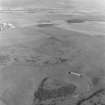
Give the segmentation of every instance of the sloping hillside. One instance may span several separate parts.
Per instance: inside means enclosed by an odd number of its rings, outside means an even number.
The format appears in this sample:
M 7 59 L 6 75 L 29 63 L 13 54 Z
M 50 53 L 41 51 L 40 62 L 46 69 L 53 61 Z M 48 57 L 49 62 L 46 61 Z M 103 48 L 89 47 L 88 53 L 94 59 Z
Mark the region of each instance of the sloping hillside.
M 92 89 L 96 89 L 100 88 L 103 84 L 102 80 L 104 79 L 105 63 L 105 37 L 103 36 L 93 36 L 87 35 L 73 31 L 69 31 L 61 29 L 56 27 L 36 28 L 33 26 L 34 27 L 30 27 L 18 29 L 11 31 L 7 33 L 0 33 L 1 35 L 2 40 L 1 45 L 1 50 L 5 49 L 5 52 L 9 51 L 9 54 L 12 55 L 13 59 L 12 64 L 8 65 L 1 70 L 0 75 L 0 83 L 3 85 L 0 85 L 0 92 L 2 96 L 1 97 L 2 101 L 8 105 L 31 105 L 33 102 L 33 98 L 35 98 L 33 94 L 35 93 L 40 85 L 40 83 L 45 77 L 49 77 L 53 80 L 54 79 L 58 81 L 61 81 L 67 84 L 73 83 L 73 84 L 77 85 L 78 89 L 80 89 L 76 92 L 85 91 L 89 90 L 88 89 L 88 84 Z M 79 77 L 75 75 L 74 76 L 69 74 L 71 71 L 74 72 L 80 73 L 83 77 Z M 103 78 L 98 78 L 98 81 L 93 82 L 94 78 L 99 76 Z M 4 48 L 6 48 L 9 47 L 8 51 Z M 3 43 L 6 41 L 7 45 Z M 64 93 L 60 94 L 61 97 Z M 93 73 L 90 75 L 91 71 Z

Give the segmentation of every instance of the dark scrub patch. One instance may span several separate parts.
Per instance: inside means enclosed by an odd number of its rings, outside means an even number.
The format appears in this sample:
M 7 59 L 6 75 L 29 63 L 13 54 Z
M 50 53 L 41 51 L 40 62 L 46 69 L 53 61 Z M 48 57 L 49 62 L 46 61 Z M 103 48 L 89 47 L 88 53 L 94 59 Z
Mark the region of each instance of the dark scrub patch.
M 13 58 L 9 55 L 1 54 L 0 55 L 0 66 L 5 66 L 11 63 Z
M 37 99 L 39 99 L 41 101 L 45 100 L 43 101 L 50 99 L 60 97 L 65 97 L 69 95 L 72 95 L 74 92 L 76 87 L 74 85 L 70 84 L 71 85 L 64 86 L 57 89 L 51 89 L 53 90 L 45 89 L 39 89 L 36 93 L 35 95 Z
M 41 23 L 37 25 L 37 27 L 42 28 L 46 28 L 54 26 L 54 24 L 52 23 Z
M 66 22 L 70 24 L 71 23 L 82 23 L 86 21 L 87 20 L 77 19 L 69 19 L 71 20 L 66 20 Z
M 53 58 L 49 57 L 51 58 L 46 60 L 43 62 L 43 65 L 55 65 L 65 63 L 69 60 L 68 59 L 61 57 L 51 57 Z
M 38 103 L 45 102 L 46 101 L 55 99 L 64 97 L 71 96 L 75 93 L 77 87 L 75 85 L 71 84 L 67 84 L 58 88 L 53 89 L 49 89 L 43 88 L 45 83 L 46 82 L 48 78 L 44 78 L 41 83 L 38 89 L 35 93 L 34 95 L 35 99 L 34 97 L 34 103 L 36 103 L 35 105 L 39 104 Z
M 105 89 L 103 88 L 101 89 L 100 89 L 96 91 L 87 97 L 85 98 L 80 99 L 76 104 L 77 105 L 105 105 Z

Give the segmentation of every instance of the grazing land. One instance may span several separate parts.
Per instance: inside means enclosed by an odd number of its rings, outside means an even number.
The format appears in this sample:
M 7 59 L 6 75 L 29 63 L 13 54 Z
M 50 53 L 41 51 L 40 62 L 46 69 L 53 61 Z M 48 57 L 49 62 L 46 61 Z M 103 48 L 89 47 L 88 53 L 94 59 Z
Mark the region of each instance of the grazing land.
M 105 43 L 105 25 L 104 23 L 105 21 L 103 16 L 101 17 L 95 15 L 83 14 L 75 15 L 71 14 L 67 15 L 61 14 L 47 14 L 47 10 L 43 14 L 39 13 L 35 14 L 31 13 L 17 13 L 0 14 L 2 16 L 0 21 L 1 23 L 6 22 L 13 24 L 16 28 L 9 30 L 5 30 L 0 32 L 0 88 L 0 100 L 6 105 L 88 105 L 104 105 L 105 103 Z

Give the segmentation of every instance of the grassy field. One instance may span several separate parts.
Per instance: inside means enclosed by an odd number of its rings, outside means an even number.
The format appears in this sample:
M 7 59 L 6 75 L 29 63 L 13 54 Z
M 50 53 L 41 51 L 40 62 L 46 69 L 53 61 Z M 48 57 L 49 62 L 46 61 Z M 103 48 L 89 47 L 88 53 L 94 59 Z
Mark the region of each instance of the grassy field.
M 5 19 L 16 24 L 17 24 L 17 28 L 6 32 L 0 32 L 0 52 L 5 55 L 2 56 L 4 57 L 0 57 L 1 66 L 4 62 L 6 66 L 1 69 L 0 72 L 0 92 L 1 96 L 0 99 L 8 105 L 31 105 L 33 101 L 33 94 L 37 89 L 40 83 L 44 77 L 48 76 L 53 79 L 59 80 L 67 83 L 71 83 L 71 82 L 77 85 L 79 89 L 79 93 L 81 91 L 86 92 L 88 89 L 88 85 L 91 85 L 92 90 L 98 89 L 105 85 L 104 83 L 105 69 L 105 36 L 103 35 L 96 35 L 98 36 L 92 35 L 87 34 L 89 33 L 84 33 L 73 30 L 67 30 L 63 28 L 61 28 L 56 25 L 52 25 L 48 27 L 44 26 L 45 27 L 39 27 L 37 26 L 35 21 L 38 20 L 32 16 L 27 16 L 24 20 L 25 14 L 24 16 L 16 15 L 12 16 L 12 14 L 9 20 L 7 19 L 7 15 L 6 14 L 4 19 Z M 47 18 L 48 19 L 52 20 L 52 23 L 61 20 L 65 21 L 67 19 L 71 17 L 69 16 L 67 17 L 63 15 L 56 15 L 56 17 L 52 18 L 52 16 Z M 82 74 L 82 77 L 72 76 L 69 73 L 70 71 Z M 94 77 L 96 80 L 96 77 L 101 77 L 101 79 L 99 79 L 93 83 Z M 8 62 L 12 62 L 9 64 L 8 66 Z M 11 58 L 12 56 L 12 59 L 8 59 Z M 46 19 L 45 16 L 44 19 Z M 35 23 L 32 22 L 34 21 Z

